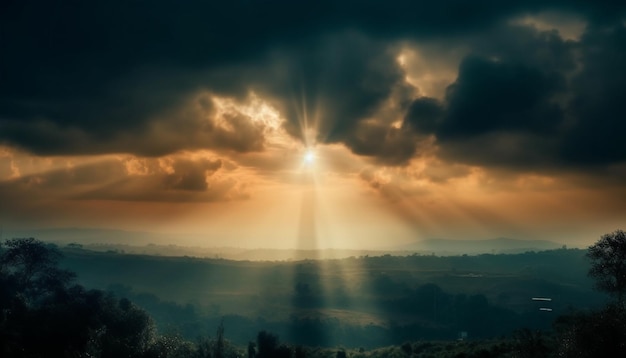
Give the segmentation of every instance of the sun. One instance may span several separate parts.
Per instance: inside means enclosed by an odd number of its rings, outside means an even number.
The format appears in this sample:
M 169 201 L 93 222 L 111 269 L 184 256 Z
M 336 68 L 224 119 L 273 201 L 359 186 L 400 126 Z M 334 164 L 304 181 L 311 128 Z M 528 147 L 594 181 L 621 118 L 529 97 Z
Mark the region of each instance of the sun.
M 312 149 L 308 149 L 305 153 L 303 159 L 306 164 L 311 164 L 315 161 L 316 157 L 314 152 Z

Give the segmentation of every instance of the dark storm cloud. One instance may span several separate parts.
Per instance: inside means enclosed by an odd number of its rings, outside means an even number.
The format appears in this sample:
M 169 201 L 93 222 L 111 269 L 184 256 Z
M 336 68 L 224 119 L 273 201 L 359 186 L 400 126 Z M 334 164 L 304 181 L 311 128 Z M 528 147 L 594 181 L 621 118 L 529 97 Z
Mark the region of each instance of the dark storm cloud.
M 624 89 L 626 82 L 626 29 L 623 23 L 610 27 L 596 27 L 587 32 L 583 37 L 581 43 L 581 61 L 585 64 L 582 70 L 572 81 L 572 87 L 573 97 L 568 107 L 574 122 L 567 135 L 561 154 L 566 161 L 573 163 L 596 164 L 607 164 L 626 161 L 626 141 L 623 136 L 626 131 L 626 93 Z
M 421 97 L 414 100 L 410 106 L 404 121 L 404 124 L 412 127 L 420 132 L 427 133 L 432 133 L 436 131 L 441 124 L 444 118 L 445 110 L 442 103 L 440 103 L 437 99 L 425 97 Z
M 305 44 L 282 49 L 269 58 L 266 68 L 272 68 L 271 72 L 257 71 L 261 75 L 256 81 L 258 87 L 262 92 L 288 100 L 283 112 L 289 120 L 287 130 L 295 136 L 301 136 L 302 105 L 306 104 L 309 117 L 318 109 L 320 115 L 318 126 L 320 139 L 329 142 L 341 141 L 354 130 L 358 122 L 371 116 L 402 82 L 403 73 L 396 63 L 394 54 L 385 42 L 371 40 L 355 32 L 347 31 L 328 36 L 323 36 Z
M 175 108 L 166 110 L 152 117 L 143 124 L 141 129 L 135 128 L 130 124 L 125 128 L 120 126 L 101 132 L 95 127 L 86 126 L 82 127 L 78 124 L 67 127 L 48 119 L 14 120 L 0 121 L 0 136 L 4 135 L 10 143 L 41 155 L 118 153 L 124 152 L 153 157 L 165 155 L 184 149 L 200 149 L 204 148 L 225 149 L 237 152 L 245 152 L 262 150 L 264 145 L 264 133 L 266 125 L 235 109 L 231 109 L 223 113 L 217 114 L 209 94 L 204 93 L 188 98 Z
M 242 152 L 263 150 L 263 127 L 242 114 L 226 114 L 227 128 L 216 125 L 211 108 L 189 114 L 190 99 L 200 91 L 243 99 L 251 89 L 273 102 L 287 119 L 286 127 L 293 136 L 300 137 L 301 107 L 305 101 L 308 112 L 320 107 L 320 141 L 344 143 L 356 153 L 371 156 L 390 164 L 403 164 L 417 151 L 419 136 L 407 129 L 436 134 L 443 151 L 461 161 L 485 162 L 490 145 L 484 146 L 485 155 L 474 152 L 468 157 L 465 143 L 492 142 L 488 137 L 504 132 L 525 145 L 545 142 L 547 137 L 567 134 L 567 144 L 536 146 L 545 149 L 561 148 L 558 157 L 575 162 L 579 160 L 576 143 L 583 140 L 596 144 L 588 129 L 597 110 L 610 115 L 596 131 L 600 138 L 624 112 L 617 89 L 624 81 L 624 70 L 618 65 L 623 54 L 623 25 L 607 32 L 600 25 L 624 18 L 624 2 L 550 1 L 442 1 L 429 3 L 395 0 L 379 2 L 327 1 L 234 1 L 230 2 L 100 1 L 84 2 L 4 1 L 0 13 L 0 141 L 43 155 L 125 152 L 156 156 L 184 149 L 219 148 Z M 403 41 L 435 40 L 444 42 L 454 38 L 456 42 L 467 40 L 474 53 L 462 62 L 456 82 L 451 86 L 443 103 L 423 98 L 412 104 L 404 128 L 396 128 L 377 111 L 396 91 L 406 85 L 403 72 L 396 62 L 394 48 Z M 558 36 L 505 25 L 513 17 L 543 10 L 575 12 L 591 23 L 591 30 L 576 47 Z M 603 152 L 586 153 L 590 162 L 601 156 L 610 162 L 622 160 L 623 146 L 613 143 Z M 495 163 L 535 158 L 523 149 L 512 149 Z M 575 70 L 575 52 L 581 54 L 584 65 L 574 80 L 567 76 Z M 601 47 L 610 60 L 595 53 Z
M 382 163 L 392 165 L 398 165 L 405 164 L 407 160 L 415 154 L 419 142 L 417 137 L 405 128 L 397 128 L 376 122 L 369 122 L 363 121 L 357 126 L 350 135 L 344 139 L 345 143 L 356 154 L 375 157 Z
M 553 32 L 539 32 L 526 28 L 508 32 L 510 44 L 500 45 L 497 38 L 486 46 L 486 42 L 477 44 L 472 54 L 462 60 L 456 81 L 449 86 L 443 101 L 424 97 L 415 99 L 406 115 L 404 125 L 418 132 L 434 134 L 443 155 L 450 159 L 473 164 L 511 167 L 558 168 L 570 166 L 615 164 L 626 161 L 626 146 L 619 136 L 625 130 L 626 98 L 620 90 L 626 82 L 626 73 L 622 64 L 626 58 L 626 32 L 622 22 L 607 26 L 590 26 L 579 42 L 563 41 Z
M 539 68 L 528 67 L 522 64 L 510 63 L 478 57 L 468 57 L 460 64 L 458 77 L 455 83 L 448 87 L 446 97 L 447 110 L 446 117 L 437 133 L 442 140 L 500 130 L 525 131 L 536 133 L 553 134 L 558 124 L 562 121 L 563 115 L 558 105 L 550 101 L 562 85 L 563 78 L 557 75 L 544 74 Z

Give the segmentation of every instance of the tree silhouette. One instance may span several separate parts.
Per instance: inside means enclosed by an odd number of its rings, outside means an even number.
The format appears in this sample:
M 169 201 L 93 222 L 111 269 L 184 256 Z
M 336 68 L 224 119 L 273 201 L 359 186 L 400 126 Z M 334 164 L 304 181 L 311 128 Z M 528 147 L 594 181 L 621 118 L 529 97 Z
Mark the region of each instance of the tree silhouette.
M 114 357 L 141 357 L 155 341 L 155 325 L 147 313 L 126 299 L 118 300 L 112 295 L 96 290 L 85 290 L 81 285 L 73 284 L 74 274 L 57 267 L 61 255 L 54 245 L 45 244 L 32 238 L 7 240 L 0 248 L 0 357 L 69 357 L 96 356 L 101 358 Z
M 550 349 L 547 344 L 546 339 L 540 331 L 533 331 L 527 328 L 522 329 L 514 332 L 514 338 L 516 342 L 515 349 L 516 357 L 523 358 L 537 358 L 550 356 Z
M 255 347 L 256 347 L 255 343 L 251 341 L 251 342 L 248 343 L 247 351 L 248 353 L 248 358 L 255 358 L 256 356 L 256 351 Z
M 617 297 L 619 304 L 624 305 L 624 295 L 626 292 L 626 233 L 621 230 L 617 230 L 611 233 L 603 235 L 594 245 L 590 246 L 587 253 L 587 257 L 592 260 L 591 267 L 589 273 L 596 281 L 597 288 Z
M 555 328 L 558 335 L 558 356 L 593 357 L 626 356 L 626 308 L 623 300 L 626 289 L 626 233 L 620 229 L 611 233 L 603 235 L 595 244 L 589 247 L 587 257 L 592 261 L 589 275 L 595 279 L 597 288 L 617 297 L 617 302 L 609 304 L 601 310 L 593 310 L 589 312 L 580 312 L 559 317 L 555 323 Z
M 13 287 L 20 299 L 24 300 L 29 305 L 34 297 L 40 297 L 45 294 L 64 289 L 73 280 L 75 275 L 68 271 L 59 269 L 57 265 L 61 255 L 55 246 L 45 244 L 32 238 L 19 238 L 7 240 L 2 247 L 0 258 L 0 272 L 7 283 Z
M 103 326 L 104 330 L 100 345 L 102 357 L 139 356 L 148 350 L 151 344 L 155 343 L 156 333 L 156 327 L 151 317 L 142 309 L 138 307 L 125 298 L 117 300 L 111 295 L 107 295 L 103 302 L 99 303 L 96 307 L 100 307 L 98 314 L 99 320 Z
M 257 345 L 258 349 L 257 358 L 268 358 L 273 357 L 276 351 L 278 344 L 278 340 L 279 342 L 278 336 L 265 331 L 260 331 L 257 336 Z
M 610 304 L 603 308 L 586 312 L 582 311 L 559 317 L 555 323 L 555 328 L 558 338 L 557 356 L 562 357 L 626 357 L 626 309 L 620 304 Z
M 217 328 L 215 346 L 214 353 L 214 357 L 217 358 L 224 358 L 225 345 L 224 338 L 224 327 L 223 320 L 222 320 Z
M 81 324 L 87 321 L 77 315 L 79 299 L 74 295 L 75 287 L 70 285 L 74 275 L 68 271 L 62 270 L 56 266 L 61 255 L 54 246 L 47 245 L 32 238 L 6 240 L 0 247 L 0 356 L 14 356 L 20 354 L 31 354 L 35 356 L 67 354 L 84 349 L 87 339 L 84 333 L 87 329 Z

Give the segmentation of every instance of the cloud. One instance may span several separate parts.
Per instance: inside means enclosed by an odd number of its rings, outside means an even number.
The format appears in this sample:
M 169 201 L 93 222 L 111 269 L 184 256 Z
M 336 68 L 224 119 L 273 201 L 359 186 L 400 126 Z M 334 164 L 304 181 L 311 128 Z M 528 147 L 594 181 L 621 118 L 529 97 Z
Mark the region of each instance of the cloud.
M 542 31 L 546 31 L 557 30 L 559 34 L 563 39 L 570 40 L 578 40 L 584 31 L 585 30 L 586 22 L 581 16 L 570 12 L 562 12 L 546 10 L 535 14 L 522 14 L 518 17 L 511 20 L 511 23 L 516 24 L 520 24 L 526 26 L 530 26 Z
M 212 161 L 205 159 L 195 161 L 187 160 L 180 160 L 176 161 L 169 166 L 171 172 L 164 176 L 164 185 L 167 190 L 202 191 L 206 191 L 208 188 L 207 177 L 216 171 L 221 168 L 222 164 L 220 160 Z
M 0 182 L 0 193 L 4 199 L 7 209 L 12 203 L 19 205 L 16 201 L 29 197 L 33 202 L 53 200 L 73 201 L 94 200 L 183 202 L 205 202 L 244 199 L 249 195 L 244 182 L 245 175 L 238 172 L 238 168 L 229 162 L 226 166 L 224 160 L 217 158 L 187 157 L 182 155 L 159 158 L 144 158 L 130 157 L 102 160 L 97 162 L 32 174 Z
M 626 161 L 626 143 L 623 138 L 623 134 L 626 130 L 626 105 L 623 94 L 623 87 L 626 80 L 626 70 L 622 64 L 626 58 L 626 27 L 624 23 L 593 27 L 582 36 L 580 47 L 582 69 L 572 80 L 572 96 L 567 108 L 571 115 L 571 124 L 566 133 L 565 142 L 561 149 L 561 155 L 568 163 L 586 165 L 608 165 Z
M 373 40 L 353 32 L 345 32 L 329 37 L 325 36 L 306 46 L 286 49 L 277 63 L 279 67 L 275 70 L 289 76 L 282 81 L 280 77 L 264 78 L 260 80 L 266 92 L 279 98 L 296 97 L 296 103 L 285 107 L 285 115 L 288 121 L 288 131 L 297 137 L 302 137 L 302 125 L 303 115 L 300 102 L 304 102 L 312 113 L 319 112 L 315 125 L 318 132 L 318 140 L 331 143 L 341 141 L 354 129 L 358 122 L 370 118 L 385 102 L 393 93 L 394 87 L 402 85 L 403 74 L 395 59 L 395 53 L 386 42 Z
M 12 120 L 0 121 L 0 138 L 4 137 L 6 142 L 41 155 L 103 154 L 110 153 L 129 153 L 147 156 L 160 156 L 191 149 L 221 149 L 242 152 L 263 150 L 266 125 L 232 107 L 219 113 L 214 109 L 213 96 L 209 93 L 199 93 L 180 103 L 177 107 L 160 113 L 144 123 L 141 129 L 134 129 L 130 118 L 125 121 L 130 123 L 128 128 L 116 128 L 114 124 L 103 132 L 85 122 L 85 128 L 76 127 L 64 128 L 60 124 L 48 119 L 30 120 Z
M 347 145 L 351 149 L 353 153 L 376 158 L 379 163 L 383 163 L 389 165 L 399 165 L 406 164 L 408 160 L 414 156 L 419 143 L 418 138 L 414 133 L 403 128 L 398 128 L 380 123 L 376 121 L 364 121 L 359 124 L 345 141 Z
M 414 129 L 419 132 L 426 133 L 433 133 L 441 126 L 444 119 L 445 111 L 443 104 L 438 100 L 434 98 L 424 97 L 419 97 L 413 101 L 408 110 L 403 124 Z
M 563 169 L 584 171 L 589 168 L 615 165 L 626 161 L 626 147 L 618 137 L 623 130 L 626 107 L 620 97 L 618 88 L 626 81 L 626 73 L 620 64 L 626 53 L 625 29 L 623 24 L 599 27 L 590 26 L 579 42 L 564 41 L 555 33 L 515 27 L 509 31 L 509 40 L 517 39 L 506 46 L 497 41 L 488 46 L 480 43 L 474 47 L 475 52 L 465 57 L 461 62 L 457 79 L 448 87 L 444 100 L 420 96 L 414 100 L 406 114 L 403 125 L 418 133 L 434 134 L 441 158 L 462 163 L 523 170 L 553 172 Z
M 540 134 L 554 134 L 557 126 L 562 121 L 563 115 L 559 106 L 551 101 L 561 85 L 561 78 L 547 76 L 535 68 L 476 57 L 468 57 L 462 63 L 459 69 L 459 75 L 455 83 L 449 86 L 446 98 L 447 114 L 438 133 L 441 139 L 469 136 L 499 130 L 524 131 Z
M 279 110 L 286 130 L 297 140 L 304 140 L 303 127 L 315 124 L 319 143 L 341 143 L 356 153 L 387 164 L 404 165 L 419 152 L 423 135 L 435 134 L 443 157 L 475 164 L 530 166 L 537 156 L 533 146 L 548 151 L 546 163 L 614 163 L 622 160 L 624 149 L 615 139 L 612 128 L 624 111 L 617 91 L 623 82 L 623 22 L 626 4 L 610 1 L 516 1 L 497 3 L 485 0 L 469 2 L 452 0 L 427 3 L 393 0 L 380 4 L 329 1 L 211 2 L 102 2 L 64 6 L 43 1 L 5 3 L 0 19 L 2 34 L 0 76 L 0 142 L 44 156 L 120 153 L 159 157 L 181 151 L 207 149 L 245 153 L 267 150 L 267 125 L 248 112 L 217 112 L 211 98 L 229 98 L 244 103 L 253 92 Z M 415 90 L 407 76 L 424 81 L 424 70 L 403 68 L 396 59 L 406 45 L 418 48 L 421 43 L 441 43 L 419 53 L 423 57 L 447 57 L 446 48 L 461 49 L 453 56 L 466 53 L 444 98 L 429 98 L 442 89 L 450 75 L 447 64 L 441 73 L 447 80 L 431 80 L 409 111 L 405 95 Z M 578 41 L 566 40 L 555 31 L 544 31 L 552 21 L 558 29 L 570 23 L 588 23 L 587 33 Z M 492 137 L 515 138 L 522 147 L 490 160 Z M 589 125 L 597 113 L 604 115 L 599 128 Z M 405 127 L 393 125 L 408 110 Z M 399 102 L 393 111 L 382 110 L 393 101 Z M 575 22 L 557 16 L 561 13 L 570 13 Z M 606 138 L 602 149 L 579 149 L 601 146 L 601 138 Z M 418 135 L 405 129 L 410 126 Z

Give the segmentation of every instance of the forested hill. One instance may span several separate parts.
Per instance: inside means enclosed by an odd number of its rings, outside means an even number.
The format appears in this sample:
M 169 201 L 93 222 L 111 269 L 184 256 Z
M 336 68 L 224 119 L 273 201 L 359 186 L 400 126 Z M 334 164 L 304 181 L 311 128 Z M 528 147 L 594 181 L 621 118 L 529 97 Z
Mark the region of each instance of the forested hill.
M 246 344 L 252 358 L 258 349 L 259 357 L 305 357 L 327 357 L 329 351 L 312 350 L 305 347 L 344 347 L 351 349 L 350 356 L 373 348 L 368 357 L 393 356 L 374 348 L 392 345 L 406 355 L 430 349 L 439 351 L 443 346 L 466 353 L 474 350 L 476 341 L 489 353 L 471 356 L 502 356 L 503 352 L 531 352 L 523 356 L 538 357 L 537 352 L 577 352 L 580 347 L 596 352 L 623 347 L 624 304 L 620 301 L 606 301 L 591 289 L 586 273 L 591 266 L 604 265 L 606 261 L 590 260 L 600 246 L 585 252 L 564 249 L 513 255 L 490 255 L 443 257 L 414 255 L 401 257 L 385 256 L 294 262 L 253 262 L 183 257 L 159 257 L 87 251 L 75 245 L 63 248 L 64 259 L 57 247 L 31 239 L 9 239 L 0 248 L 0 307 L 5 314 L 0 318 L 0 352 L 6 357 L 79 356 L 194 357 L 212 351 L 211 356 L 240 357 Z M 432 344 L 427 341 L 455 342 L 458 337 L 471 340 L 473 344 Z M 545 339 L 538 330 L 551 333 Z M 348 356 L 342 348 L 336 356 Z M 286 345 L 278 345 L 279 335 Z
M 243 341 L 254 329 L 271 327 L 274 331 L 292 335 L 299 331 L 292 326 L 301 324 L 304 337 L 311 324 L 330 325 L 341 323 L 342 327 L 367 327 L 388 330 L 392 325 L 407 327 L 407 336 L 424 334 L 426 338 L 454 338 L 458 330 L 468 330 L 475 336 L 490 337 L 508 333 L 524 326 L 550 326 L 553 317 L 571 307 L 583 308 L 600 306 L 606 298 L 592 289 L 591 281 L 587 276 L 589 264 L 582 249 L 563 249 L 507 255 L 482 254 L 440 257 L 429 255 L 351 257 L 346 259 L 259 262 L 185 257 L 170 257 L 94 252 L 73 246 L 63 248 L 64 256 L 62 266 L 77 273 L 79 281 L 87 287 L 114 290 L 117 294 L 128 297 L 147 309 L 161 324 L 182 324 L 181 319 L 201 313 L 209 323 L 225 317 L 234 340 L 239 330 Z M 552 297 L 550 304 L 553 316 L 546 315 L 531 297 Z M 336 339 L 345 339 L 337 332 Z M 305 342 L 319 345 L 325 342 Z M 493 320 L 488 326 L 482 323 Z
M 370 281 L 388 279 L 391 284 L 410 288 L 420 284 L 434 283 L 451 292 L 482 293 L 492 298 L 510 297 L 510 302 L 523 302 L 532 296 L 540 295 L 557 297 L 563 304 L 587 305 L 595 303 L 591 282 L 587 275 L 589 264 L 582 249 L 561 249 L 520 254 L 441 256 L 425 255 L 395 256 L 390 255 L 353 257 L 344 259 L 260 262 L 186 257 L 169 257 L 95 252 L 74 247 L 64 247 L 63 266 L 78 273 L 79 280 L 87 286 L 105 288 L 113 283 L 127 285 L 140 292 L 151 292 L 162 298 L 179 302 L 207 301 L 207 296 L 213 301 L 226 294 L 261 294 L 265 291 L 291 293 L 296 283 L 301 281 L 319 289 L 323 287 L 345 290 L 363 289 Z

